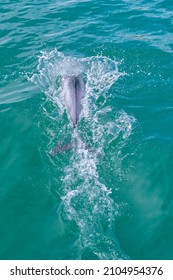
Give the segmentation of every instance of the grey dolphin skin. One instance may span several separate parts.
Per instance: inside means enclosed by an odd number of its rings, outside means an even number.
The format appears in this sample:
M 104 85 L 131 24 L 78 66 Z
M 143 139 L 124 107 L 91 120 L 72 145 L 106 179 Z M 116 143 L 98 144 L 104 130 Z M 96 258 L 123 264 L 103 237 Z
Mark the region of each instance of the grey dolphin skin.
M 62 79 L 62 85 L 65 103 L 67 111 L 67 113 L 73 123 L 73 126 L 76 127 L 77 123 L 78 122 L 80 113 L 82 108 L 81 101 L 84 96 L 85 92 L 85 85 L 81 74 L 80 74 L 76 76 L 63 76 Z
M 81 101 L 84 96 L 85 92 L 85 85 L 81 74 L 80 74 L 76 76 L 72 75 L 73 76 L 63 76 L 61 79 L 61 84 L 64 96 L 65 103 L 67 111 L 67 113 L 73 124 L 74 128 L 76 127 L 82 107 Z M 56 156 L 57 153 L 61 153 L 65 151 L 70 150 L 74 147 L 75 143 L 73 141 L 72 143 L 68 143 L 64 145 L 58 144 L 57 144 L 51 152 L 51 156 Z M 87 148 L 86 144 L 84 148 Z

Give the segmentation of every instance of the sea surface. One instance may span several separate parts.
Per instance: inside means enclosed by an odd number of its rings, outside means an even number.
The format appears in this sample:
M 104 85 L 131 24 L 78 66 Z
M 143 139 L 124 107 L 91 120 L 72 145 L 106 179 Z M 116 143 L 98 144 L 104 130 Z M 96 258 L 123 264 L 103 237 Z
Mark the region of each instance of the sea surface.
M 169 0 L 78 0 L 52 0 L 12 1 L 6 0 L 0 2 L 0 259 L 55 259 L 59 260 L 102 259 L 154 259 L 173 259 L 173 2 Z M 82 73 L 85 84 L 85 96 L 82 102 L 83 108 L 75 130 L 66 112 L 61 82 L 61 77 L 65 75 L 77 75 Z M 73 148 L 53 156 L 51 152 L 56 145 L 69 145 L 74 142 Z

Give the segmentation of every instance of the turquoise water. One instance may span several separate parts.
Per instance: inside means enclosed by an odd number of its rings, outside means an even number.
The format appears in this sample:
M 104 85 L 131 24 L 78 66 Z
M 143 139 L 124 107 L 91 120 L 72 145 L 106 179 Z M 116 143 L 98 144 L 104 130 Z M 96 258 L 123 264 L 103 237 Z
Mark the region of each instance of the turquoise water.
M 173 11 L 172 1 L 152 0 L 139 0 L 134 2 L 127 0 L 76 1 L 70 0 L 58 1 L 12 1 L 8 0 L 0 4 L 0 125 L 1 129 L 0 162 L 0 259 L 173 259 L 173 147 L 173 32 Z M 83 102 L 83 108 L 77 128 L 74 130 L 66 113 L 59 76 L 82 73 L 86 84 L 86 92 Z M 75 140 L 76 144 L 73 149 L 52 157 L 51 150 L 59 143 L 65 144 Z

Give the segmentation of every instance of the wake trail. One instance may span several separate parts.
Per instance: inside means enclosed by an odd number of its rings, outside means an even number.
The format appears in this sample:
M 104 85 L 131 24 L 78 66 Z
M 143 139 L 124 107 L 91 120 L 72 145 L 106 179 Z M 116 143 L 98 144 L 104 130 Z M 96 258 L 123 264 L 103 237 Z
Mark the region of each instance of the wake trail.
M 102 158 L 106 157 L 106 152 L 109 146 L 112 152 L 108 154 L 107 165 L 105 174 L 107 175 L 109 167 L 110 176 L 115 176 L 114 169 L 118 158 L 132 133 L 135 120 L 134 116 L 130 116 L 123 110 L 119 110 L 114 114 L 113 106 L 108 100 L 110 87 L 125 73 L 119 72 L 117 62 L 106 57 L 102 56 L 98 56 L 86 58 L 81 58 L 67 57 L 56 50 L 49 53 L 43 52 L 39 59 L 37 71 L 29 80 L 40 86 L 41 90 L 45 93 L 48 101 L 52 101 L 55 107 L 52 111 L 44 107 L 45 116 L 52 120 L 50 128 L 47 128 L 47 134 L 50 140 L 48 147 L 54 154 L 68 150 L 68 153 L 62 153 L 61 157 L 55 157 L 56 167 L 64 175 L 60 178 L 61 182 L 61 186 L 59 190 L 61 201 L 61 205 L 59 209 L 62 213 L 65 224 L 73 220 L 79 229 L 78 246 L 80 249 L 78 253 L 78 258 L 85 256 L 86 251 L 89 250 L 100 259 L 122 259 L 127 257 L 121 249 L 115 236 L 115 225 L 116 217 L 119 213 L 119 204 L 113 196 L 112 191 L 116 186 L 109 184 L 103 174 L 98 170 L 102 169 Z M 85 95 L 81 102 L 83 107 L 77 127 L 73 129 L 72 124 L 68 122 L 67 118 L 62 90 L 58 77 L 65 75 L 77 75 L 83 73 L 85 84 Z M 59 147 L 54 145 L 60 141 Z M 51 135 L 55 136 L 53 141 Z

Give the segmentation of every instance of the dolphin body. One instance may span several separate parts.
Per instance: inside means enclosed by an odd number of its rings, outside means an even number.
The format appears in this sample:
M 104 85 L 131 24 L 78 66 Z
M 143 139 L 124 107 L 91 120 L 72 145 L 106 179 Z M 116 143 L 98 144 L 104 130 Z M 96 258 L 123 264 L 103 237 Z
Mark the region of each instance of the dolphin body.
M 80 74 L 76 76 L 63 76 L 61 82 L 62 82 L 62 86 L 67 113 L 72 122 L 74 127 L 76 127 L 82 107 L 81 101 L 83 98 L 85 94 L 85 85 L 81 74 Z
M 80 111 L 81 113 L 82 107 L 81 100 L 82 100 L 85 94 L 85 85 L 81 74 L 80 74 L 76 76 L 63 76 L 61 79 L 61 84 L 64 96 L 65 103 L 67 111 L 67 113 L 73 124 L 74 128 L 75 128 L 79 119 Z M 65 151 L 70 150 L 74 147 L 75 143 L 73 141 L 72 143 L 68 143 L 64 145 L 58 144 L 57 144 L 51 152 L 51 156 L 56 156 L 57 153 L 61 153 Z M 83 148 L 87 148 L 86 144 Z

